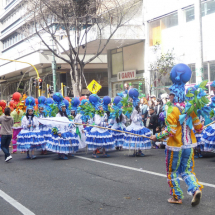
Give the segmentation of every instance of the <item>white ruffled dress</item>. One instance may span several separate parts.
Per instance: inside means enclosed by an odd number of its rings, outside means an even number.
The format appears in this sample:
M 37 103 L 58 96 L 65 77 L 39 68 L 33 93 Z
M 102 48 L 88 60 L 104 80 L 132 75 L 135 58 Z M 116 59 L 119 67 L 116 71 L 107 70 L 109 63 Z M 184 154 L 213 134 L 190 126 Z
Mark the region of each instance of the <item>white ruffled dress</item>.
M 39 127 L 39 123 L 36 117 L 34 115 L 33 120 L 29 115 L 29 119 L 28 120 L 26 116 L 24 116 L 21 123 L 22 127 L 22 129 L 18 135 L 17 138 L 17 150 L 20 151 L 27 151 L 35 149 L 40 150 L 44 150 L 45 148 L 45 141 L 44 137 L 41 133 Z M 28 125 L 31 125 L 30 129 L 29 127 L 28 129 Z M 34 127 L 35 126 L 37 127 Z
M 72 131 L 73 127 L 72 127 L 68 124 L 65 123 L 65 124 L 62 123 L 56 124 L 59 118 L 65 118 L 65 122 L 68 122 L 68 118 L 67 118 L 63 116 L 63 117 L 58 113 L 55 118 L 51 118 L 53 121 L 53 126 L 51 127 L 57 127 L 58 129 L 58 134 L 53 134 L 55 133 L 51 132 L 51 137 L 49 137 L 47 141 L 46 148 L 47 150 L 61 154 L 66 154 L 73 153 L 77 151 L 79 147 L 78 135 Z M 61 135 L 61 137 L 58 136 L 59 132 Z
M 76 127 L 74 127 L 73 131 L 74 133 L 78 133 L 77 131 L 77 127 L 79 129 L 80 135 L 79 137 L 79 133 L 78 136 L 79 144 L 79 149 L 85 148 L 86 146 L 86 142 L 85 144 L 86 138 L 86 136 L 84 132 L 83 134 L 84 128 L 84 126 L 82 125 L 76 125 Z M 77 114 L 73 121 L 74 123 L 78 123 L 82 124 L 81 114 Z
M 86 143 L 88 146 L 88 150 L 95 150 L 98 148 L 103 148 L 108 151 L 114 149 L 115 145 L 115 142 L 113 137 L 111 133 L 106 129 L 98 128 L 94 127 L 87 133 L 86 134 Z M 94 121 L 95 121 L 95 125 L 103 127 L 106 127 L 107 119 L 107 115 L 105 112 L 104 116 L 102 116 L 95 114 Z
M 123 148 L 128 149 L 142 150 L 151 149 L 151 140 L 147 138 L 136 136 L 135 136 L 131 134 L 126 134 L 125 132 L 125 141 L 123 145 Z M 142 135 L 149 137 L 153 134 L 152 133 L 148 128 L 144 127 L 142 120 L 142 117 L 135 108 L 132 113 L 131 118 L 132 122 L 130 126 L 127 127 L 125 131 L 128 132 L 135 134 Z
M 122 147 L 125 140 L 125 133 L 114 131 L 110 130 L 111 135 L 112 134 L 115 141 L 115 147 Z M 108 123 L 112 125 L 111 128 L 117 130 L 124 131 L 126 128 L 125 123 L 126 125 L 126 118 L 124 114 L 122 114 L 122 122 L 119 123 L 118 124 L 116 119 L 110 119 Z

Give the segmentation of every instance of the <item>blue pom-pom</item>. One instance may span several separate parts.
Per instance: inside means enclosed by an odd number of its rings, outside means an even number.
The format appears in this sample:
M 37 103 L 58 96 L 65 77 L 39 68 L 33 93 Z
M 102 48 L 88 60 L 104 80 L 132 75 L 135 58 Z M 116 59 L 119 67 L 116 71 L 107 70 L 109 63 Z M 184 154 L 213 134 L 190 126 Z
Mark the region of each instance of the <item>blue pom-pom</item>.
M 117 95 L 114 99 L 113 103 L 116 105 L 118 105 L 118 104 L 122 99 L 122 97 L 118 96 Z
M 26 98 L 25 102 L 25 106 L 35 106 L 35 99 L 31 96 L 30 96 Z
M 95 94 L 91 94 L 89 97 L 89 99 L 90 103 L 94 104 L 98 102 L 99 102 L 100 98 Z
M 181 84 L 185 84 L 186 83 L 190 80 L 192 73 L 191 69 L 185 64 L 180 63 L 180 64 L 175 65 L 172 69 L 170 73 L 170 77 L 173 83 Z
M 71 104 L 71 105 L 77 107 L 80 103 L 80 99 L 79 101 L 78 97 L 76 97 L 72 99 Z
M 129 96 L 133 99 L 138 98 L 139 94 L 138 90 L 135 88 L 133 88 L 129 90 Z
M 54 103 L 53 99 L 51 98 L 47 98 L 45 103 L 46 105 L 50 105 Z
M 111 102 L 111 98 L 109 96 L 105 96 L 103 99 L 103 104 L 106 105 L 110 104 Z
M 61 103 L 64 99 L 61 93 L 58 92 L 54 94 L 53 97 L 54 102 L 59 103 Z

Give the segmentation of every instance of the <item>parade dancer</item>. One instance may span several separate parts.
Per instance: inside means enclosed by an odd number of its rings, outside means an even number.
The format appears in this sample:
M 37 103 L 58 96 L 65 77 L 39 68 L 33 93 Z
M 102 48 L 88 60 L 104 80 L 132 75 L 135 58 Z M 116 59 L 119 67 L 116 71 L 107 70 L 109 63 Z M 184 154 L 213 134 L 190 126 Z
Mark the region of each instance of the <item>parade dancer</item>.
M 21 104 L 21 94 L 19 92 L 15 92 L 12 97 L 13 100 L 10 102 L 13 102 L 13 109 L 11 106 L 11 117 L 13 117 L 14 121 L 13 131 L 12 142 L 13 148 L 12 153 L 16 153 L 17 151 L 17 136 L 20 132 L 22 128 L 21 124 L 21 120 L 24 114 L 23 109 L 22 111 L 23 107 Z
M 0 103 L 0 116 L 4 115 L 4 111 L 6 107 L 6 101 L 5 100 L 1 100 Z M 0 151 L 1 149 L 1 136 L 0 138 Z M 0 127 L 1 129 L 1 124 Z
M 111 129 L 119 130 L 122 131 L 126 129 L 125 122 L 126 124 L 126 118 L 124 114 L 122 112 L 122 106 L 123 106 L 121 102 L 122 98 L 120 96 L 116 96 L 114 99 L 112 108 L 113 110 L 114 111 L 110 113 L 110 118 L 109 123 L 111 126 L 112 124 Z M 122 148 L 124 141 L 125 137 L 124 133 L 119 132 L 110 130 L 112 131 L 109 132 L 111 132 L 115 141 L 115 147 L 120 150 L 122 150 Z
M 27 97 L 25 101 L 26 111 L 26 116 L 24 116 L 21 123 L 22 127 L 22 129 L 18 135 L 17 144 L 17 150 L 20 151 L 27 151 L 27 159 L 34 159 L 37 157 L 33 154 L 35 149 L 41 150 L 42 149 L 43 151 L 45 144 L 45 140 L 43 136 L 41 134 L 39 128 L 39 123 L 37 119 L 34 115 L 35 100 L 33 97 L 29 96 L 30 97 Z M 30 157 L 29 151 L 31 151 L 31 155 Z
M 133 110 L 131 116 L 131 121 L 132 121 L 131 125 L 127 127 L 125 131 L 128 132 L 149 137 L 151 136 L 151 131 L 147 128 L 144 127 L 142 120 L 142 115 L 139 106 L 139 98 L 138 100 L 139 93 L 137 89 L 133 88 L 129 90 L 129 95 L 133 100 Z M 123 148 L 128 149 L 133 149 L 134 151 L 133 157 L 134 156 L 139 156 L 143 157 L 145 155 L 142 153 L 142 149 L 143 150 L 151 149 L 151 142 L 149 139 L 142 137 L 135 136 L 131 134 L 125 134 L 126 138 L 125 137 L 125 141 L 123 144 Z
M 47 110 L 46 99 L 46 97 L 44 96 L 40 96 L 38 99 L 38 109 L 39 113 L 38 111 L 36 115 L 38 118 L 45 118 L 49 117 L 49 114 Z M 39 129 L 41 134 L 44 138 L 47 142 L 51 136 L 51 130 L 50 126 L 44 125 L 40 123 L 39 124 Z M 45 149 L 41 151 L 41 155 L 45 155 L 47 154 L 47 150 Z
M 174 83 L 170 89 L 172 92 L 170 98 L 172 98 L 173 102 L 168 102 L 165 107 L 166 111 L 166 121 L 167 129 L 164 131 L 151 137 L 151 141 L 161 140 L 164 138 L 169 137 L 166 147 L 166 166 L 168 183 L 170 187 L 170 195 L 172 195 L 172 198 L 168 199 L 168 203 L 182 204 L 183 194 L 180 184 L 179 174 L 188 186 L 188 193 L 193 196 L 191 204 L 194 206 L 199 204 L 202 195 L 201 191 L 203 187 L 198 181 L 195 175 L 194 170 L 195 163 L 194 162 L 194 150 L 193 148 L 197 146 L 197 142 L 194 134 L 192 130 L 193 126 L 196 132 L 201 132 L 203 127 L 200 121 L 195 112 L 202 106 L 194 102 L 198 100 L 204 104 L 206 98 L 204 94 L 201 89 L 195 92 L 195 98 L 195 99 L 186 103 L 185 109 L 183 103 L 185 99 L 185 87 L 184 89 L 185 83 L 189 81 L 192 73 L 190 69 L 187 65 L 183 64 L 179 64 L 174 66 L 170 74 L 171 79 Z M 186 95 L 186 96 L 191 98 L 194 94 L 190 93 Z
M 54 126 L 52 129 L 51 137 L 46 145 L 46 149 L 50 151 L 58 153 L 59 160 L 60 159 L 66 160 L 68 159 L 67 155 L 76 152 L 78 149 L 79 144 L 77 134 L 73 133 L 72 130 L 71 126 L 67 124 L 63 124 L 59 123 L 54 123 L 57 124 L 55 128 Z M 66 108 L 68 105 L 68 101 L 64 100 L 63 96 L 59 93 L 55 93 L 53 96 L 53 99 L 56 105 L 55 106 L 56 109 L 52 111 L 54 112 L 58 112 L 54 120 L 58 121 L 59 118 L 62 118 L 63 121 L 65 117 L 65 122 L 67 122 L 69 117 L 68 118 L 68 113 L 70 110 Z
M 103 157 L 109 157 L 108 153 L 107 155 L 106 152 L 106 151 L 114 149 L 114 146 L 115 142 L 113 138 L 111 133 L 106 129 L 94 127 L 86 134 L 87 140 L 86 138 L 86 143 L 88 146 L 88 150 L 92 150 L 93 152 L 93 157 L 95 158 L 99 157 L 96 154 L 96 150 L 100 148 L 104 149 L 103 150 Z M 107 120 L 107 114 L 104 112 L 102 104 L 100 103 L 100 99 L 96 94 L 92 94 L 89 98 L 90 103 L 94 106 L 95 110 L 95 114 L 94 119 L 95 125 L 103 127 L 105 127 L 108 125 Z
M 82 124 L 81 114 L 79 113 L 77 113 L 77 109 L 80 103 L 80 100 L 76 97 L 72 99 L 71 104 L 71 115 L 73 118 L 72 122 Z M 78 135 L 79 143 L 79 150 L 85 148 L 86 146 L 86 142 L 85 144 L 86 138 L 84 130 L 84 125 L 75 125 L 75 128 L 74 126 L 73 132 L 77 134 Z
M 209 126 L 202 132 L 202 136 L 201 141 L 203 145 L 205 153 L 206 152 L 215 152 L 215 123 Z M 215 98 L 214 96 L 211 100 L 211 105 L 210 103 L 211 111 L 210 113 L 212 121 L 215 121 Z

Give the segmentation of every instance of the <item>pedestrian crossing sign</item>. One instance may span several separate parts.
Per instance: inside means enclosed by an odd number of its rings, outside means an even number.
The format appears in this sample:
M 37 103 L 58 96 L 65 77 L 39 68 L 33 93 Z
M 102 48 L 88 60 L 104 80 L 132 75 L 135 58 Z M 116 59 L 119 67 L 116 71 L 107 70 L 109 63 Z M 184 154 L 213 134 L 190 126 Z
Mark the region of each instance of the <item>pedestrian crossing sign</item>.
M 91 93 L 95 94 L 103 87 L 101 85 L 94 80 L 87 86 L 87 88 Z

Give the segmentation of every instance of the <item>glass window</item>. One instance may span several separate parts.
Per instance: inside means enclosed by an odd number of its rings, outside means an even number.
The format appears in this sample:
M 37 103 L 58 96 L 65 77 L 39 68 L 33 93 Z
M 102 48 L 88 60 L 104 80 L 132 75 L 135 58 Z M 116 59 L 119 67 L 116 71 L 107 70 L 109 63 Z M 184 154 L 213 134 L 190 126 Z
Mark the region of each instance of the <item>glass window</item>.
M 112 54 L 112 75 L 117 75 L 117 73 L 123 71 L 123 56 L 122 52 L 117 52 L 119 53 Z
M 195 18 L 195 16 L 194 7 L 190 8 L 189 8 L 185 10 L 186 18 L 186 22 L 189 22 L 194 20 Z
M 210 65 L 210 80 L 213 81 L 215 80 L 215 62 L 211 62 Z
M 161 31 L 160 24 L 160 20 L 156 20 L 158 21 L 151 22 L 149 28 L 149 34 L 150 42 L 150 46 L 153 46 L 157 44 L 157 43 L 161 43 Z
M 190 83 L 196 83 L 196 77 L 195 64 L 192 64 L 188 65 L 190 68 L 192 72 L 192 77 L 191 75 Z
M 149 32 L 150 46 L 153 46 L 157 44 L 158 43 L 160 44 L 162 41 L 161 34 L 162 36 L 162 31 L 165 29 L 173 27 L 178 25 L 178 13 L 175 13 L 170 15 L 155 21 L 151 22 L 149 26 Z
M 123 90 L 124 92 L 123 87 L 123 82 L 115 82 L 117 83 L 112 83 L 112 95 L 114 98 L 117 94 L 118 93 L 122 92 Z
M 213 0 L 214 1 L 210 1 L 202 4 L 202 16 L 205 16 L 210 14 L 215 13 L 215 1 Z
M 161 29 L 164 29 L 176 26 L 178 25 L 178 13 L 174 13 L 174 14 L 168 16 L 161 19 Z

